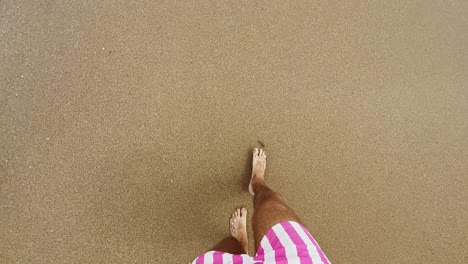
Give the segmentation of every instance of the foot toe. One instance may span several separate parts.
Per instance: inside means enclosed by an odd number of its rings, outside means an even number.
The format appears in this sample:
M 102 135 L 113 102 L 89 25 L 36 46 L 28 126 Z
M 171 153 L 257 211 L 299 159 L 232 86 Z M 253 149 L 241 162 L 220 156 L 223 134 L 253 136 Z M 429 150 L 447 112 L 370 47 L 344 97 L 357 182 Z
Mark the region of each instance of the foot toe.
M 243 207 L 241 210 L 241 215 L 242 217 L 246 217 L 247 213 L 247 209 Z

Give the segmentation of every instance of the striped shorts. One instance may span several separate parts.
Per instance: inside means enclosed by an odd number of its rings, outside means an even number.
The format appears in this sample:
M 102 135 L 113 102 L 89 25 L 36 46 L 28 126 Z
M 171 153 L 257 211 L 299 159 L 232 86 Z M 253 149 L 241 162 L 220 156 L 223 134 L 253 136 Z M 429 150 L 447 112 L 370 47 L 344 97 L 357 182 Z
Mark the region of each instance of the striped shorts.
M 238 255 L 217 251 L 210 251 L 201 255 L 193 261 L 193 264 L 242 264 L 265 263 L 296 263 L 315 264 L 320 263 L 329 264 L 329 261 L 315 240 L 305 227 L 296 222 L 290 221 L 277 224 L 270 229 L 262 239 L 256 254 L 253 258 L 246 254 Z

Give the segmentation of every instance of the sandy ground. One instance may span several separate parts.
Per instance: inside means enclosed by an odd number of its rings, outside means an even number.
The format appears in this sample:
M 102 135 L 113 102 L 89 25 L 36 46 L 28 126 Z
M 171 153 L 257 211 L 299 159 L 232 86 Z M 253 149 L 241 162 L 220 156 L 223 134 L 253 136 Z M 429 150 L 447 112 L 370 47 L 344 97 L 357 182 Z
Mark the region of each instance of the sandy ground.
M 289 1 L 120 1 L 0 1 L 0 263 L 187 263 L 228 234 L 228 217 L 235 206 L 245 205 L 252 211 L 251 198 L 245 189 L 249 174 L 251 149 L 263 143 L 269 155 L 267 180 L 299 214 L 331 260 L 336 263 L 468 263 L 468 5 L 466 1 Z

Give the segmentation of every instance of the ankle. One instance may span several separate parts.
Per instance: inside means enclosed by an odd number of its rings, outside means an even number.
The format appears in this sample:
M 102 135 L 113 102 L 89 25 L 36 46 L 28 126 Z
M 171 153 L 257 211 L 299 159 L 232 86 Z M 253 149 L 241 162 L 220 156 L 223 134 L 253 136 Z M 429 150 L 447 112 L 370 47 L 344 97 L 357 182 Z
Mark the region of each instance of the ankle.
M 264 180 L 262 179 L 254 179 L 252 182 L 252 189 L 255 194 L 257 194 L 259 193 L 266 188 L 268 188 Z
M 252 177 L 263 179 L 264 177 L 265 172 L 264 169 L 258 168 L 256 168 L 252 170 Z

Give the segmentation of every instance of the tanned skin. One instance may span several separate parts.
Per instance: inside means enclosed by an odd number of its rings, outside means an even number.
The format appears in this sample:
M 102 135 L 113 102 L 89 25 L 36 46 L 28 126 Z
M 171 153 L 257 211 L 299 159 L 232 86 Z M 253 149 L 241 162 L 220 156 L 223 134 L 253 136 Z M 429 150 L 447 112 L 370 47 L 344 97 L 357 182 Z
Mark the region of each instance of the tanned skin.
M 252 221 L 256 251 L 264 235 L 276 224 L 286 221 L 293 221 L 301 223 L 296 215 L 286 204 L 279 194 L 270 189 L 265 182 L 266 154 L 264 150 L 256 147 L 253 151 L 252 173 L 248 191 L 254 196 L 254 212 Z M 216 245 L 213 249 L 214 250 L 235 254 L 248 254 L 248 242 L 246 228 L 247 208 L 238 208 L 232 215 L 230 222 L 230 228 L 231 236 L 224 239 Z

